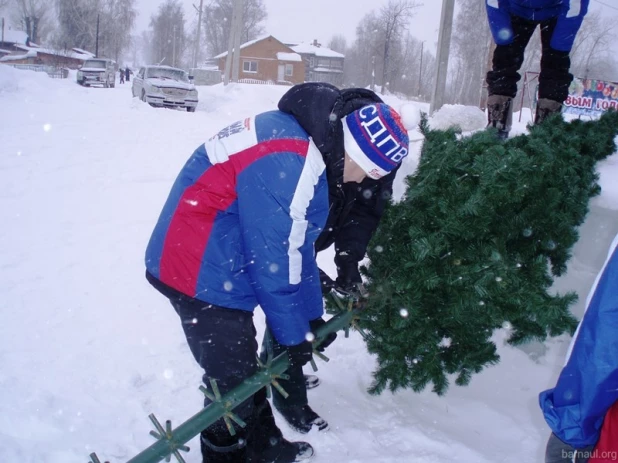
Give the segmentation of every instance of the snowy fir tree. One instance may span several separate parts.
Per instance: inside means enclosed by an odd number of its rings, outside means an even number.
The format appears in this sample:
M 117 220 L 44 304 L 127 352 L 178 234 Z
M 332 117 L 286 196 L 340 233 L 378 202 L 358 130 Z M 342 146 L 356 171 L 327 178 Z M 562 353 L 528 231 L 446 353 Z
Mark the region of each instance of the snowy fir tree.
M 425 117 L 420 127 L 425 139 L 418 170 L 407 179 L 406 198 L 388 208 L 368 250 L 371 265 L 365 269 L 370 297 L 358 325 L 365 333 L 369 351 L 378 357 L 371 393 L 408 388 L 419 392 L 432 383 L 434 392 L 441 395 L 448 389 L 450 375 L 458 386 L 468 384 L 473 374 L 499 361 L 496 346 L 491 339 L 495 329 L 506 328 L 509 334 L 508 342 L 515 345 L 572 331 L 577 322 L 568 309 L 576 299 L 575 293 L 553 294 L 549 291 L 555 277 L 563 274 L 587 212 L 589 200 L 600 192 L 595 164 L 615 152 L 614 138 L 618 133 L 618 112 L 609 112 L 598 120 L 565 122 L 559 117 L 550 118 L 540 125 L 531 127 L 529 133 L 500 142 L 493 131 L 483 131 L 464 137 L 455 129 L 445 131 L 431 130 Z

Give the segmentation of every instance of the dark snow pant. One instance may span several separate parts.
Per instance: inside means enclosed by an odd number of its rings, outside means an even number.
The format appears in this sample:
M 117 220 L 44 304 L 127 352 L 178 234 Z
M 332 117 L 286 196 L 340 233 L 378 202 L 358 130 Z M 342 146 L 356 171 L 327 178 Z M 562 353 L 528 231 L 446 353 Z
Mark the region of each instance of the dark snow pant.
M 588 459 L 588 455 L 592 452 L 593 447 L 588 447 L 583 449 L 577 450 L 571 446 L 561 441 L 556 435 L 552 433 L 549 438 L 546 449 L 545 459 L 545 463 L 587 463 Z
M 289 376 L 289 380 L 277 379 L 278 382 L 289 395 L 287 398 L 283 397 L 276 388 L 272 388 L 272 397 L 273 403 L 277 409 L 288 407 L 298 407 L 308 404 L 307 392 L 303 370 L 303 366 L 291 366 L 285 373 Z M 269 342 L 272 347 L 274 357 L 276 357 L 285 351 L 285 347 L 277 342 L 275 338 L 267 332 L 265 334 L 260 355 L 261 361 L 264 362 L 267 360 Z
M 544 21 L 533 21 L 512 15 L 511 18 L 514 37 L 513 42 L 508 45 L 497 45 L 493 55 L 493 69 L 487 73 L 488 95 L 501 95 L 515 98 L 517 91 L 517 84 L 521 77 L 519 71 L 523 63 L 525 49 L 537 26 L 541 27 L 542 55 L 540 64 L 539 87 L 538 97 L 552 100 L 562 103 L 567 97 L 569 88 L 574 76 L 569 72 L 570 64 L 569 52 L 559 51 L 551 48 L 550 43 L 556 24 L 555 18 Z
M 183 329 L 193 356 L 205 372 L 203 380 L 207 388 L 212 392 L 210 380 L 215 379 L 222 396 L 258 370 L 256 332 L 253 322 L 253 314 L 242 310 L 228 309 L 187 299 L 171 299 L 173 306 L 181 319 Z M 267 400 L 265 389 L 263 389 L 234 409 L 234 413 L 247 423 L 245 429 L 235 425 L 237 436 L 231 436 L 223 420 L 219 420 L 202 432 L 202 452 L 205 462 L 242 462 L 251 454 L 259 454 L 261 447 L 267 447 L 269 440 L 282 438 Z M 204 404 L 208 405 L 211 401 L 206 398 Z

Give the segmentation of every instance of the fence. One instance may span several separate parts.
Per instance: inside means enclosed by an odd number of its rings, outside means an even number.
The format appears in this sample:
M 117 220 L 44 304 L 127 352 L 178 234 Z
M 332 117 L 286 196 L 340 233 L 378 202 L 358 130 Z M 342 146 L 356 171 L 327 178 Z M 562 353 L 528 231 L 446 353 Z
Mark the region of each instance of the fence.
M 49 65 L 27 64 L 8 64 L 16 69 L 25 70 L 29 70 L 37 72 L 46 72 L 50 77 L 55 78 L 68 78 L 69 72 L 67 68 L 58 67 Z

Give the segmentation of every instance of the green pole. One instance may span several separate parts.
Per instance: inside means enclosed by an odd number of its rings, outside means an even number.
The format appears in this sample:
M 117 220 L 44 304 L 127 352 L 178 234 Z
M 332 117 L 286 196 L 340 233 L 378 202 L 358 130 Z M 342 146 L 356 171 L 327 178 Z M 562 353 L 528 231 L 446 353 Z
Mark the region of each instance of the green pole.
M 131 459 L 126 463 L 157 463 L 173 454 L 180 463 L 184 461 L 179 452 L 188 450 L 185 444 L 203 430 L 222 417 L 226 420 L 230 419 L 238 423 L 242 423 L 233 413 L 234 408 L 257 392 L 263 387 L 276 381 L 289 367 L 289 360 L 285 353 L 278 356 L 264 366 L 254 375 L 244 381 L 238 386 L 221 397 L 214 383 L 214 393 L 213 402 L 173 430 L 168 420 L 165 429 L 161 426 L 154 416 L 150 414 L 150 418 L 158 432 L 151 431 L 152 435 L 157 438 L 156 442 Z M 328 334 L 348 328 L 356 314 L 356 310 L 345 310 L 332 318 L 324 325 L 317 330 L 314 343 L 317 347 Z M 91 461 L 96 463 L 97 459 L 95 454 L 91 454 Z

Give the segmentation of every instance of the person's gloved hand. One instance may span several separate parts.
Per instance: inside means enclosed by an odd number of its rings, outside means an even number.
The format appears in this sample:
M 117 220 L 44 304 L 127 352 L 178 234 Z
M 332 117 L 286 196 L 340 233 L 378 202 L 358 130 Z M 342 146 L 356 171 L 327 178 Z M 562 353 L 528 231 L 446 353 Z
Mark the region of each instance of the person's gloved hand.
M 304 341 L 299 344 L 292 346 L 286 346 L 287 351 L 290 364 L 291 367 L 301 367 L 312 360 L 313 345 L 308 341 Z
M 359 301 L 365 299 L 367 299 L 369 295 L 368 292 L 362 283 L 358 282 L 347 282 L 343 283 L 338 280 L 335 285 L 332 289 L 333 294 L 341 299 L 351 299 L 355 301 Z
M 332 332 L 327 335 L 322 342 L 316 349 L 318 352 L 322 352 L 335 340 L 337 336 L 337 332 Z M 313 334 L 317 336 L 317 329 L 326 324 L 326 322 L 322 317 L 309 321 L 310 327 Z

